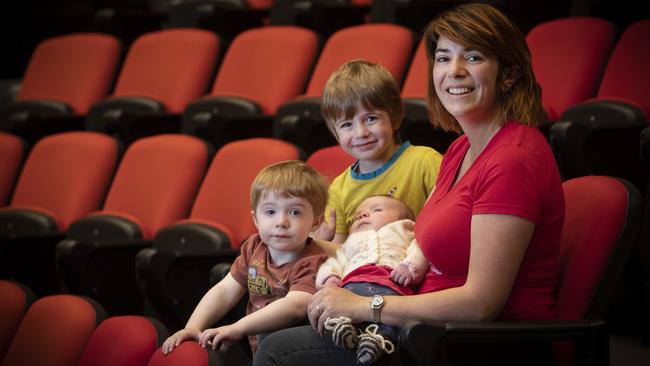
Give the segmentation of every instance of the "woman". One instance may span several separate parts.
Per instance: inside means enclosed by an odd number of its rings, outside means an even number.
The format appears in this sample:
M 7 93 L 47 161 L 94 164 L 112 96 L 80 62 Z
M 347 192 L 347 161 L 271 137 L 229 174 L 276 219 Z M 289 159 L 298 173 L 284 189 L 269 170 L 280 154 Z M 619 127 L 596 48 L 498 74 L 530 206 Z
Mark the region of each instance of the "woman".
M 337 348 L 329 340 L 319 337 L 326 319 L 343 316 L 351 318 L 353 323 L 379 321 L 397 327 L 407 319 L 457 321 L 516 320 L 553 319 L 554 300 L 553 291 L 556 281 L 558 251 L 564 216 L 564 204 L 560 178 L 550 148 L 536 127 L 542 120 L 541 92 L 532 72 L 531 57 L 523 35 L 507 17 L 493 7 L 485 4 L 466 4 L 443 13 L 430 23 L 424 34 L 430 64 L 428 102 L 430 117 L 435 124 L 447 130 L 460 130 L 465 134 L 454 142 L 445 155 L 435 190 L 416 220 L 416 238 L 423 252 L 432 265 L 419 293 L 413 296 L 374 298 L 362 297 L 340 288 L 326 288 L 316 293 L 310 301 L 308 312 L 312 327 L 293 328 L 273 333 L 262 343 L 254 361 L 254 365 L 354 364 L 354 354 Z

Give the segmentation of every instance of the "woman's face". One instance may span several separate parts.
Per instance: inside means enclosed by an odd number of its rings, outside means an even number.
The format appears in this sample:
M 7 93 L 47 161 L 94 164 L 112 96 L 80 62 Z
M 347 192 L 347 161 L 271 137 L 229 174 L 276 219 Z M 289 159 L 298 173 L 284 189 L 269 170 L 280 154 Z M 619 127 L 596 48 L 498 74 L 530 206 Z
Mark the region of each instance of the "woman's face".
M 433 79 L 435 90 L 441 102 L 448 112 L 460 122 L 474 123 L 492 121 L 498 114 L 497 98 L 497 76 L 499 67 L 497 61 L 489 58 L 481 52 L 469 49 L 442 36 L 439 40 L 434 54 Z

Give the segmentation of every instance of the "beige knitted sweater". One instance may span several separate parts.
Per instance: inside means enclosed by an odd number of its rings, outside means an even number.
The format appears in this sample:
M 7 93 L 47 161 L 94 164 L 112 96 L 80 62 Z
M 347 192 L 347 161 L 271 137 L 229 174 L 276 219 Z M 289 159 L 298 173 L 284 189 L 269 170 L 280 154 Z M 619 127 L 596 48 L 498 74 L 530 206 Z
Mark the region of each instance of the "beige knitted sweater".
M 348 274 L 359 267 L 371 264 L 393 268 L 401 264 L 406 265 L 410 271 L 426 271 L 429 265 L 415 240 L 414 229 L 414 222 L 410 220 L 399 220 L 386 225 L 377 230 L 370 230 L 352 233 L 346 240 L 340 249 L 336 250 L 336 256 L 328 258 L 320 267 L 316 277 L 316 285 L 322 285 L 332 274 L 342 279 Z

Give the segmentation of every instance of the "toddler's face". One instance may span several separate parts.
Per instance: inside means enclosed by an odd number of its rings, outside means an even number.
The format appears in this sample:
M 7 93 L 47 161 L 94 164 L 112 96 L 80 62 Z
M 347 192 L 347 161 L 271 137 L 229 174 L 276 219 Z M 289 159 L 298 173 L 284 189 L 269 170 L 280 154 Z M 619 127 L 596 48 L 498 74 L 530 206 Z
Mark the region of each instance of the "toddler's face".
M 354 218 L 349 231 L 351 233 L 367 230 L 377 230 L 389 223 L 402 219 L 406 217 L 405 213 L 406 209 L 404 204 L 400 201 L 394 198 L 383 196 L 372 196 L 361 202 L 357 208 Z
M 317 225 L 318 221 L 314 216 L 313 209 L 311 203 L 304 198 L 298 197 L 283 197 L 272 194 L 268 194 L 260 199 L 253 214 L 253 219 L 262 240 L 268 246 L 272 256 L 275 258 L 277 254 L 286 257 L 286 255 L 299 254 L 304 247 L 305 242 L 309 234 Z

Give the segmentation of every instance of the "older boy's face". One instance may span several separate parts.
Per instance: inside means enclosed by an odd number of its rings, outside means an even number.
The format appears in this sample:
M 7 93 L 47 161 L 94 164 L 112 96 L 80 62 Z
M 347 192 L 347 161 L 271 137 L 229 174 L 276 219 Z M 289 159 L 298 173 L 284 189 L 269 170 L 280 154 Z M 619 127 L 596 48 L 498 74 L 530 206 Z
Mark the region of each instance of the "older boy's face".
M 308 235 L 318 224 L 318 219 L 314 217 L 313 209 L 311 203 L 304 198 L 296 197 L 283 197 L 272 194 L 267 194 L 260 199 L 255 209 L 252 213 L 253 219 L 262 240 L 268 246 L 272 259 L 277 262 L 276 258 L 281 258 L 291 260 L 297 256 L 303 249 Z
M 367 110 L 364 106 L 359 105 L 355 114 L 351 120 L 343 117 L 336 120 L 334 127 L 340 145 L 344 151 L 359 161 L 363 172 L 367 172 L 375 170 L 384 165 L 391 157 L 396 147 L 393 136 L 393 128 L 390 117 L 386 111 L 380 110 Z
M 393 198 L 382 196 L 375 196 L 367 198 L 357 208 L 354 219 L 349 231 L 351 233 L 368 230 L 377 230 L 390 223 L 406 217 L 406 210 L 402 202 Z

